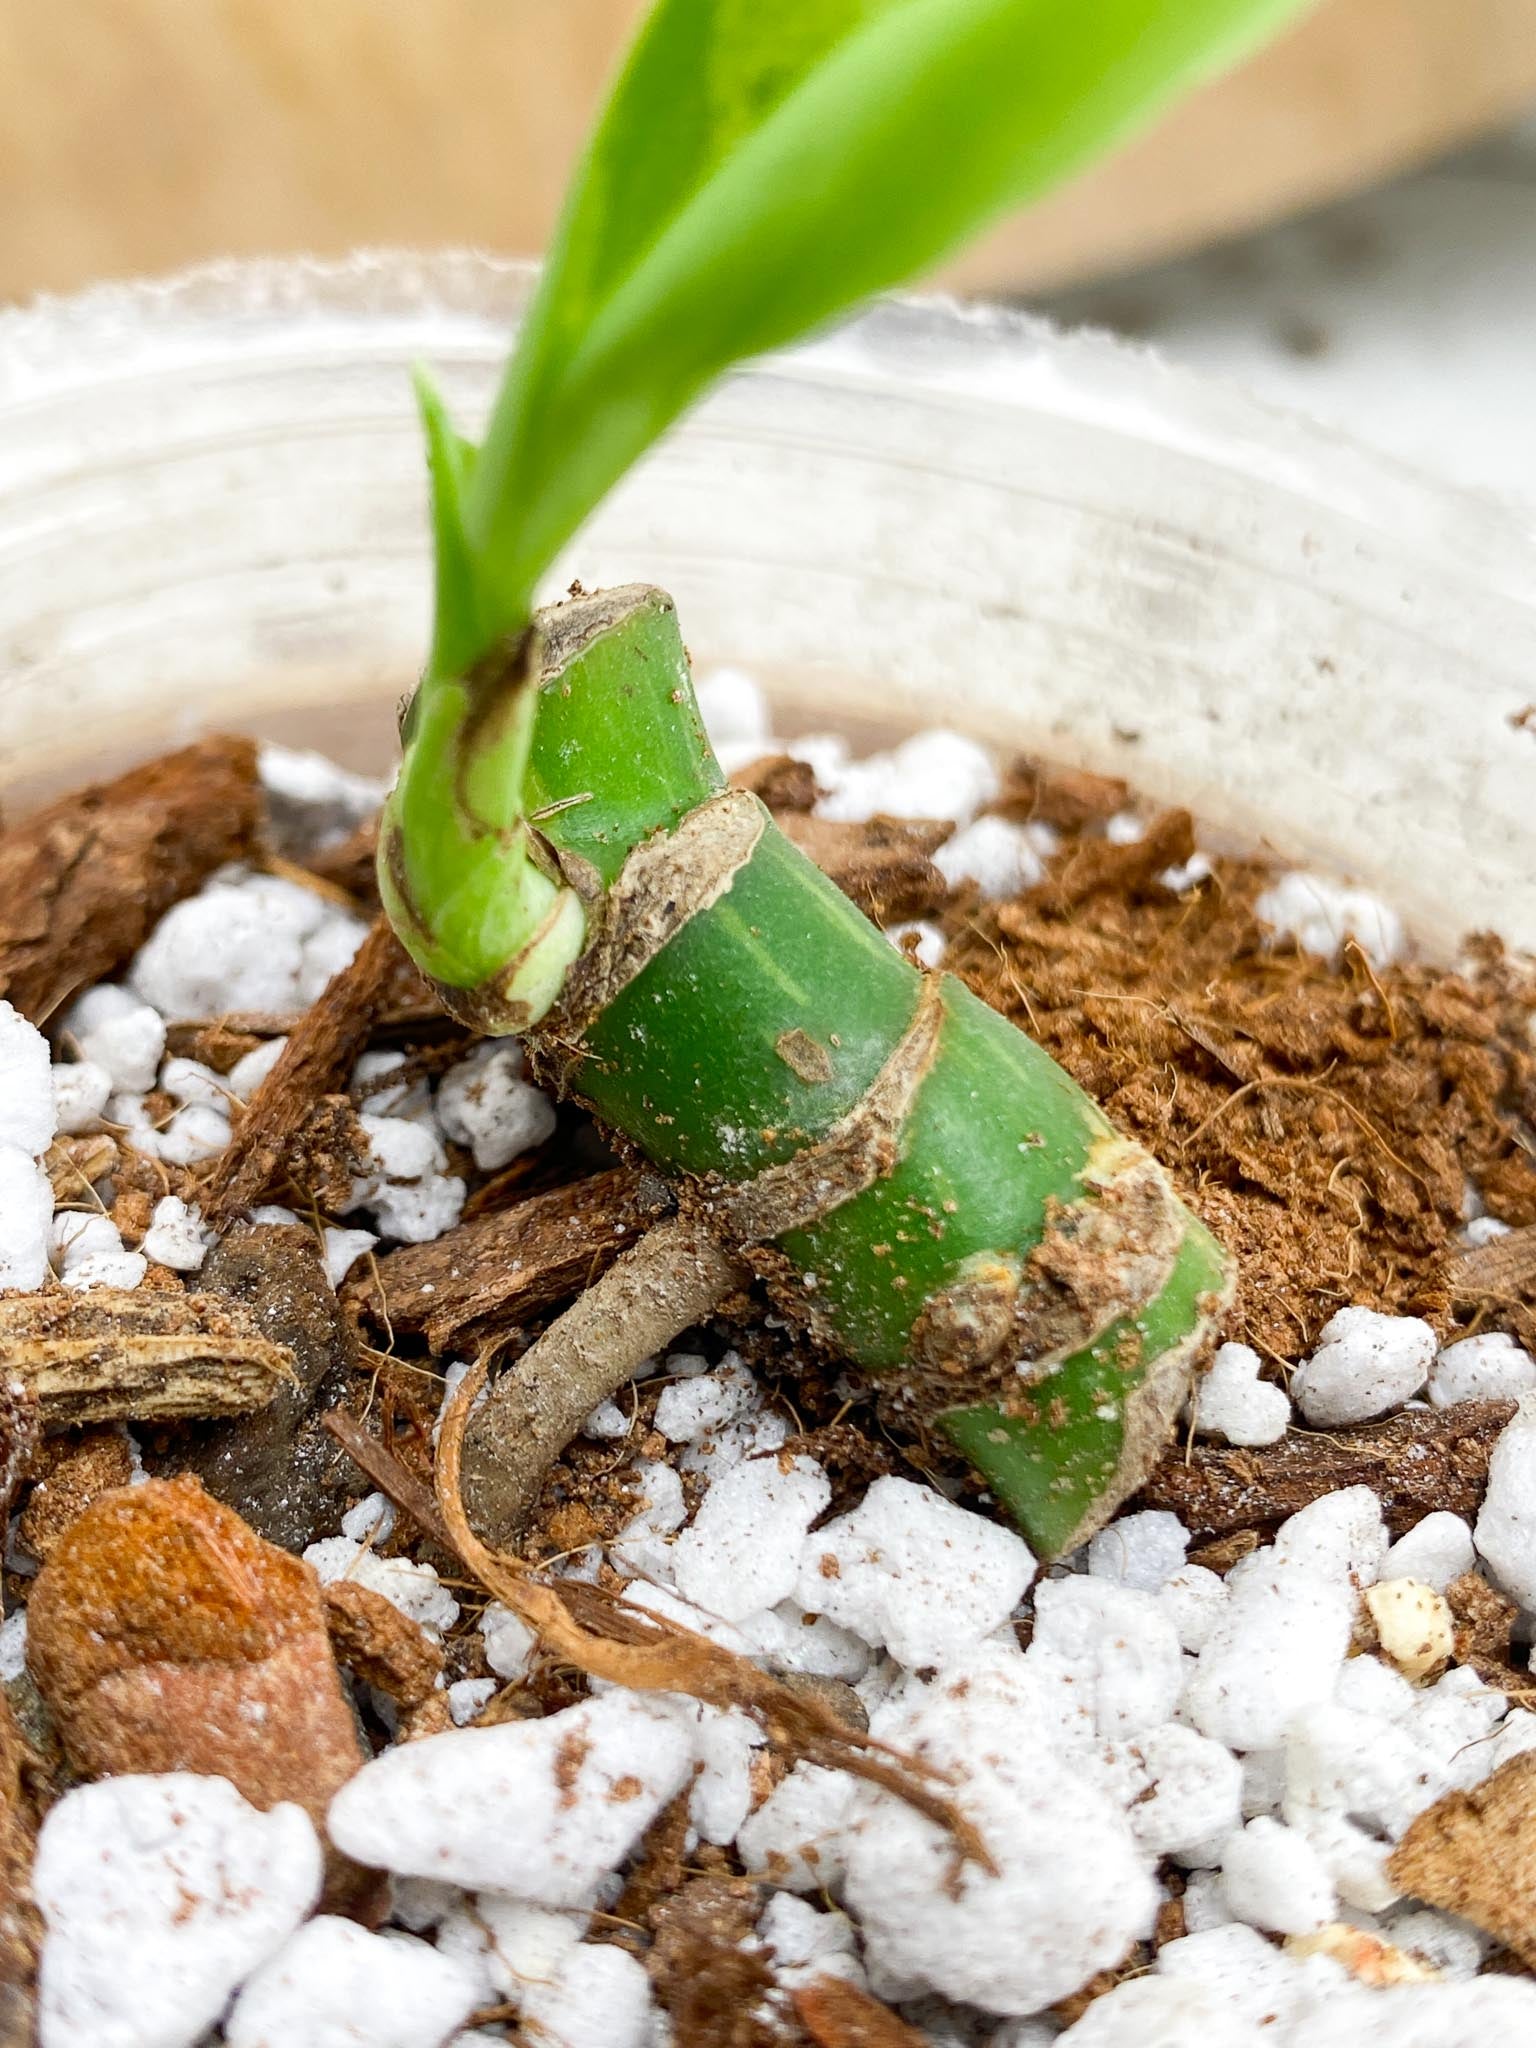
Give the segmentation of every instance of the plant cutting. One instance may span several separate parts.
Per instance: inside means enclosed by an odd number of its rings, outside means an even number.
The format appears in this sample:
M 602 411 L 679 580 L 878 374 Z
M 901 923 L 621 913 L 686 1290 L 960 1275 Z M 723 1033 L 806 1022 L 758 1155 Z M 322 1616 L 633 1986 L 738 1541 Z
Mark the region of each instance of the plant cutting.
M 829 1351 L 881 1376 L 907 1427 L 937 1432 L 964 1452 L 1040 1551 L 1055 1555 L 1088 1537 L 1150 1469 L 1211 1338 L 1230 1282 L 1222 1252 L 1165 1177 L 1026 1037 L 949 977 L 924 974 L 890 948 L 782 835 L 756 798 L 728 787 L 703 735 L 672 603 L 646 588 L 585 595 L 535 614 L 537 584 L 604 492 L 706 385 L 736 359 L 781 344 L 938 258 L 997 211 L 1033 196 L 1295 10 L 1288 0 L 1117 0 L 1079 10 L 1035 0 L 790 5 L 767 17 L 723 0 L 662 0 L 649 17 L 597 124 L 481 444 L 462 438 L 422 379 L 432 478 L 437 600 L 432 655 L 403 724 L 403 766 L 380 833 L 379 887 L 397 932 L 448 1008 L 486 1033 L 521 1033 L 535 1064 L 668 1179 L 678 1209 L 496 1383 L 466 1442 L 467 1499 L 486 1533 L 508 1540 L 569 1433 L 650 1354 L 752 1276 Z

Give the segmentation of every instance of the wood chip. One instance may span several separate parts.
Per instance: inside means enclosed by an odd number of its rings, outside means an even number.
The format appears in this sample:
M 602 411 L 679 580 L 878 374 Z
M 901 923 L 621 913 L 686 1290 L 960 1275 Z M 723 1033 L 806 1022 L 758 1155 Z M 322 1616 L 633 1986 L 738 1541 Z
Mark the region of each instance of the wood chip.
M 52 1142 L 42 1162 L 52 1187 L 56 1206 L 86 1206 L 92 1201 L 91 1190 L 94 1184 L 112 1173 L 119 1162 L 119 1148 L 113 1137 L 105 1132 L 59 1137 Z
M 910 2026 L 874 1996 L 842 1978 L 823 1976 L 791 1993 L 796 2014 L 817 2048 L 923 2048 L 929 2037 Z
M 708 1876 L 695 1878 L 655 1904 L 650 1920 L 656 1937 L 645 1959 L 660 2004 L 670 2019 L 677 2048 L 771 2048 L 785 2041 L 785 2033 L 769 2016 L 764 2001 L 775 1983 L 766 1956 L 751 1944 L 759 1909 L 757 1889 L 741 1879 Z
M 729 777 L 732 785 L 757 795 L 772 812 L 808 813 L 813 808 L 819 790 L 811 764 L 782 753 L 763 755 L 748 763 Z
M 305 856 L 304 865 L 312 875 L 341 889 L 361 909 L 369 913 L 379 906 L 376 872 L 378 821 L 375 817 L 366 820 L 344 838 Z
M 1025 903 L 1059 913 L 1076 907 L 1094 896 L 1107 893 L 1135 898 L 1168 868 L 1186 862 L 1195 850 L 1193 821 L 1188 811 L 1172 810 L 1153 819 L 1140 839 L 1124 844 L 1102 839 L 1083 839 L 1060 866 L 1025 895 Z
M 194 892 L 215 869 L 255 851 L 262 810 L 253 741 L 220 736 L 162 757 L 113 780 L 76 791 L 0 834 L 0 994 L 36 1023 L 46 1020 L 75 992 L 109 975 L 134 953 L 171 905 Z
M 1469 1307 L 1485 1301 L 1517 1298 L 1536 1278 L 1536 1225 L 1527 1225 L 1479 1246 L 1462 1249 L 1447 1263 L 1453 1299 Z
M 84 1423 L 240 1414 L 262 1407 L 294 1376 L 291 1353 L 262 1334 L 255 1321 L 227 1302 L 202 1295 L 99 1288 L 80 1293 L 56 1292 L 0 1296 L 0 1374 L 18 1377 L 36 1398 L 45 1429 Z
M 44 1927 L 29 1890 L 37 1821 L 25 1785 L 28 1749 L 4 1692 L 0 1690 L 0 2048 L 29 2048 L 34 2039 L 34 1979 Z
M 1529 1679 L 1512 1668 L 1512 1633 L 1520 1613 L 1517 1604 L 1496 1589 L 1478 1571 L 1469 1571 L 1449 1584 L 1445 1595 L 1454 1622 L 1454 1652 L 1456 1663 L 1472 1668 L 1484 1682 L 1500 1690 L 1523 1689 Z
M 1170 1452 L 1137 1497 L 1137 1506 L 1167 1509 L 1179 1515 L 1195 1542 L 1260 1530 L 1265 1541 L 1280 1522 L 1323 1495 L 1358 1484 L 1369 1486 L 1379 1497 L 1392 1535 L 1398 1538 L 1430 1512 L 1446 1510 L 1474 1520 L 1485 1490 L 1488 1460 L 1497 1437 L 1515 1412 L 1512 1401 L 1465 1402 L 1442 1411 L 1405 1411 L 1380 1424 L 1323 1435 L 1293 1431 L 1275 1445 L 1253 1450 L 1198 1444 L 1187 1456 L 1181 1447 Z
M 1020 756 L 1005 771 L 1000 795 L 993 809 L 1020 822 L 1036 821 L 1071 831 L 1102 822 L 1125 809 L 1130 801 L 1129 785 L 1122 780 L 1073 769 L 1050 767 Z
M 424 1630 L 377 1590 L 345 1578 L 323 1587 L 327 1626 L 337 1660 L 365 1682 L 390 1696 L 407 1709 L 417 1708 L 432 1695 L 445 1664 L 444 1650 Z
M 1412 1896 L 1463 1918 L 1506 1945 L 1528 1966 L 1536 1969 L 1536 1753 L 1526 1752 L 1511 1759 L 1479 1786 L 1448 1793 L 1416 1818 L 1387 1862 L 1392 1882 Z
M 775 815 L 782 831 L 867 915 L 879 923 L 924 916 L 945 904 L 950 886 L 930 857 L 954 830 L 947 821 L 905 820 L 882 816 L 851 824 L 787 810 Z
M 671 1206 L 664 1188 L 652 1178 L 621 1167 L 532 1197 L 512 1208 L 476 1217 L 427 1244 L 401 1247 L 362 1272 L 344 1289 L 343 1301 L 397 1332 L 423 1333 L 434 1354 L 476 1349 L 591 1284 Z
M 0 1371 L 0 1517 L 8 1517 L 15 1492 L 29 1466 L 41 1435 L 41 1419 L 35 1391 L 14 1373 Z
M 23 1547 L 41 1562 L 45 1562 L 68 1527 L 102 1494 L 130 1483 L 133 1475 L 133 1455 L 125 1433 L 100 1425 L 71 1438 L 55 1439 L 44 1447 L 42 1457 L 34 1461 L 32 1486 L 17 1527 Z
M 290 1159 L 296 1138 L 321 1100 L 344 1087 L 357 1056 L 366 1048 L 378 1015 L 394 989 L 404 954 L 383 916 L 376 920 L 354 959 L 340 971 L 293 1029 L 278 1060 L 249 1103 L 234 1141 L 214 1165 L 203 1190 L 202 1207 L 208 1221 L 216 1230 L 259 1200 Z

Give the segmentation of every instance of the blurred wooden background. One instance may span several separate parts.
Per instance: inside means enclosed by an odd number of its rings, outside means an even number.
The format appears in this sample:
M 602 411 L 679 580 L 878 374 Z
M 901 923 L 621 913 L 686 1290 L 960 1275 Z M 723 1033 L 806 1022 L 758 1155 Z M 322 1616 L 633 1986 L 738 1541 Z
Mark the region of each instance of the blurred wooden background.
M 540 247 L 583 124 L 640 0 L 0 0 L 0 299 L 75 286 L 93 277 L 168 269 L 215 255 L 306 250 L 331 254 L 362 243 L 472 243 L 520 253 Z M 994 291 L 1062 284 L 1171 253 L 1346 191 L 1471 136 L 1536 98 L 1536 0 L 1327 0 L 1316 14 L 1243 72 L 1198 96 L 1161 129 L 967 256 L 950 281 Z

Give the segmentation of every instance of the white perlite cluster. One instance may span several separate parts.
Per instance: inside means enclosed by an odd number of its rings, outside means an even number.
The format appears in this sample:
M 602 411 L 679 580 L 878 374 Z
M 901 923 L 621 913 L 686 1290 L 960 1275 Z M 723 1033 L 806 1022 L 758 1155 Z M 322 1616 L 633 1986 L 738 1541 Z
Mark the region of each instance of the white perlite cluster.
M 1324 2017 L 1385 2048 L 1456 2039 L 1486 2023 L 1536 2022 L 1536 1989 L 1475 1976 L 1485 1945 L 1463 1924 L 1400 1899 L 1385 1869 L 1392 1847 L 1419 1811 L 1536 1743 L 1536 1717 L 1440 1661 L 1415 1684 L 1382 1655 L 1349 1655 L 1367 1591 L 1379 1617 L 1399 1598 L 1423 1603 L 1473 1561 L 1472 1532 L 1454 1515 L 1432 1516 L 1391 1546 L 1375 1495 L 1359 1487 L 1316 1501 L 1223 1578 L 1187 1562 L 1187 1532 L 1166 1511 L 1127 1513 L 1043 1579 L 1020 1537 L 913 1481 L 881 1479 L 852 1511 L 824 1520 L 831 1489 L 816 1461 L 783 1450 L 785 1430 L 740 1358 L 669 1357 L 655 1422 L 674 1462 L 636 1465 L 642 1508 L 608 1550 L 635 1603 L 686 1623 L 779 1672 L 805 1672 L 853 1685 L 877 1737 L 949 1773 L 994 1865 L 954 1867 L 953 1845 L 934 1824 L 879 1787 L 802 1763 L 764 1794 L 753 1764 L 763 1736 L 745 1715 L 611 1687 L 543 1720 L 467 1727 L 385 1751 L 337 1795 L 329 1825 L 337 1847 L 398 1877 L 398 2030 L 378 2037 L 416 2048 L 415 2010 L 451 2026 L 453 2002 L 510 2003 L 525 2029 L 556 2041 L 651 2048 L 661 2025 L 643 1969 L 590 1935 L 648 1825 L 681 1793 L 699 1840 L 731 1846 L 774 1895 L 760 1934 L 782 1990 L 831 1969 L 905 2011 L 930 2038 L 1031 2048 L 1057 2038 L 1106 2048 L 1231 2039 L 1309 2048 Z M 318 1921 L 269 1960 L 234 2004 L 230 2041 L 331 2041 L 310 2015 L 367 1968 L 372 1938 Z M 1487 1565 L 1521 1598 L 1522 1521 L 1536 1517 L 1536 1403 L 1504 1434 L 1476 1541 Z M 1152 1976 L 1116 1990 L 1064 2033 L 1037 2016 L 1151 1931 L 1164 1858 L 1183 1868 L 1188 1938 L 1163 1947 Z M 1342 1922 L 1423 1956 L 1442 1976 L 1396 1992 L 1366 1989 L 1305 1939 Z M 370 1501 L 310 1557 L 327 1577 L 372 1566 L 365 1546 L 384 1504 Z M 492 1670 L 520 1677 L 533 1647 L 525 1626 L 495 1606 L 481 1620 Z M 382 1589 L 420 1619 L 444 1627 L 446 1591 L 416 1577 Z M 706 1482 L 690 1520 L 680 1471 Z M 454 1714 L 472 1720 L 482 1694 L 465 1695 Z
M 353 955 L 365 928 L 329 899 L 290 880 L 232 866 L 166 914 L 119 982 L 97 984 L 78 995 L 57 1021 L 56 1045 L 0 1001 L 0 1287 L 35 1289 L 53 1278 L 72 1290 L 137 1287 L 152 1263 L 187 1276 L 198 1272 L 214 1239 L 195 1205 L 172 1193 L 158 1200 L 140 1243 L 127 1246 L 109 1216 L 112 1182 L 83 1186 L 56 1217 L 53 1192 L 40 1163 L 54 1137 L 118 1127 L 140 1153 L 171 1166 L 193 1166 L 219 1155 L 232 1139 L 232 1110 L 249 1101 L 282 1054 L 286 1038 L 269 1038 L 223 1074 L 192 1058 L 166 1054 L 168 1024 L 248 1012 L 288 1017 L 302 1011 Z M 405 1059 L 400 1052 L 365 1053 L 351 1078 L 369 1159 L 350 1193 L 355 1225 L 324 1227 L 323 1254 L 334 1287 L 381 1238 L 416 1243 L 436 1238 L 460 1220 L 467 1184 L 450 1166 L 448 1143 L 464 1147 L 481 1172 L 494 1172 L 548 1139 L 555 1127 L 555 1106 L 523 1076 L 521 1047 L 502 1039 L 485 1042 L 432 1085 L 426 1080 L 389 1081 Z M 309 836 L 330 837 L 361 799 L 350 778 L 327 782 L 308 758 L 277 753 L 273 757 L 295 819 L 307 819 Z M 301 1219 L 278 1205 L 264 1205 L 256 1220 L 293 1223 Z M 154 1091 L 170 1099 L 170 1111 L 153 1118 L 145 1100 Z
M 564 1561 L 577 1576 L 611 1565 L 633 1606 L 683 1622 L 773 1671 L 852 1687 L 874 1737 L 943 1770 L 990 1860 L 956 1865 L 952 1840 L 890 1791 L 814 1765 L 764 1772 L 762 1730 L 744 1714 L 608 1685 L 544 1720 L 474 1724 L 494 1685 L 524 1677 L 536 1648 L 522 1621 L 494 1603 L 478 1619 L 491 1678 L 446 1687 L 452 1731 L 384 1750 L 333 1801 L 332 1846 L 394 1875 L 393 1923 L 375 1933 L 315 1911 L 323 1846 L 296 1807 L 260 1814 L 219 1778 L 121 1778 L 71 1790 L 51 1810 L 40 1840 L 41 2048 L 195 2048 L 217 2028 L 230 2048 L 462 2048 L 503 2035 L 459 2032 L 477 2007 L 509 2007 L 517 2031 L 552 2048 L 666 2048 L 668 2031 L 641 1963 L 597 1935 L 645 1831 L 674 1799 L 685 1799 L 694 1842 L 732 1849 L 767 1897 L 755 1941 L 774 1971 L 768 2006 L 819 1975 L 840 1975 L 898 2007 L 934 2048 L 1315 2048 L 1437 2048 L 1524 2036 L 1536 2021 L 1536 1987 L 1477 1973 L 1487 1946 L 1471 1927 L 1398 1897 L 1386 1864 L 1416 1814 L 1536 1744 L 1536 1717 L 1448 1663 L 1443 1589 L 1480 1569 L 1536 1619 L 1536 1363 L 1509 1337 L 1481 1335 L 1439 1348 L 1427 1324 L 1349 1307 L 1332 1318 L 1284 1390 L 1245 1345 L 1223 1345 L 1190 1403 L 1194 1429 L 1240 1447 L 1276 1443 L 1293 1419 L 1324 1429 L 1378 1417 L 1413 1400 L 1520 1399 L 1495 1450 L 1478 1524 L 1434 1513 L 1390 1544 L 1376 1496 L 1359 1487 L 1316 1501 L 1223 1577 L 1188 1561 L 1188 1532 L 1168 1512 L 1127 1512 L 1044 1576 L 1019 1536 L 914 1480 L 882 1478 L 846 1513 L 738 1356 L 672 1355 L 636 1477 L 636 1514 L 611 1545 Z M 166 1052 L 167 1022 L 243 1009 L 296 1012 L 359 940 L 357 921 L 287 881 L 231 869 L 165 918 L 121 982 L 86 990 L 59 1021 L 56 1064 L 42 1035 L 0 1004 L 0 1285 L 134 1285 L 149 1261 L 195 1274 L 210 1240 L 196 1207 L 166 1195 L 135 1250 L 91 1204 L 58 1214 L 39 1162 L 52 1139 L 109 1118 L 169 1165 L 209 1157 L 282 1049 L 275 1038 L 224 1075 Z M 509 1042 L 490 1042 L 431 1084 L 392 1053 L 365 1054 L 352 1076 L 371 1159 L 351 1194 L 360 1223 L 324 1233 L 333 1283 L 379 1241 L 431 1238 L 457 1220 L 465 1194 L 448 1148 L 493 1173 L 551 1134 L 554 1114 Z M 970 740 L 941 732 L 861 763 L 837 740 L 803 742 L 833 818 L 906 811 L 955 821 L 939 865 L 986 897 L 1028 887 L 1050 847 L 1039 831 L 986 815 L 996 772 Z M 459 1622 L 458 1601 L 430 1566 L 376 1555 L 393 1511 L 371 1495 L 305 1554 L 323 1581 L 358 1579 L 439 1639 Z M 1065 2029 L 1047 2010 L 1151 1932 L 1169 1861 L 1183 1873 L 1186 1934 Z M 1367 907 L 1295 877 L 1269 915 L 1326 951 L 1351 931 L 1376 958 L 1401 942 Z M 1421 1957 L 1439 1976 L 1392 1990 L 1367 1989 L 1313 1941 L 1344 1924 Z M 775 745 L 756 686 L 725 672 L 701 692 L 724 752 L 742 761 Z M 271 766 L 301 832 L 333 837 L 361 799 L 282 759 Z M 587 1424 L 622 1460 L 633 1423 L 622 1399 Z M 175 1106 L 152 1130 L 143 1101 L 153 1090 Z M 16 1666 L 20 1632 L 11 1619 L 0 1664 Z M 1368 1616 L 1380 1648 L 1351 1655 Z

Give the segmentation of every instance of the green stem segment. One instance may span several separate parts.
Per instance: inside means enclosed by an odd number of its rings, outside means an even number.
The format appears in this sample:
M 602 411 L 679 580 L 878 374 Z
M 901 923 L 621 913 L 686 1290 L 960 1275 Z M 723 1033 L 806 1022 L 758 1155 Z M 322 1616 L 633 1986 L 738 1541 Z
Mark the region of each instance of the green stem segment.
M 875 1374 L 912 1425 L 945 1434 L 980 1471 L 1038 1549 L 1054 1555 L 1079 1543 L 1132 1491 L 1162 1447 L 1229 1284 L 1223 1254 L 1146 1155 L 1117 1136 L 1100 1111 L 1040 1049 L 951 976 L 923 977 L 787 839 L 755 800 L 728 792 L 701 725 L 672 605 L 659 591 L 635 588 L 575 600 L 540 617 L 541 677 L 522 787 L 492 789 L 468 811 L 442 792 L 490 785 L 481 755 L 497 723 L 470 689 L 417 726 L 381 847 L 381 871 L 401 935 L 454 1009 L 490 1030 L 524 1029 L 532 1056 L 677 1184 L 681 1203 L 754 1264 L 782 1305 L 829 1346 Z M 529 932 L 587 942 L 556 999 L 508 981 L 507 962 L 525 959 Z M 545 901 L 495 902 L 522 818 L 541 821 L 522 862 L 549 894 Z

